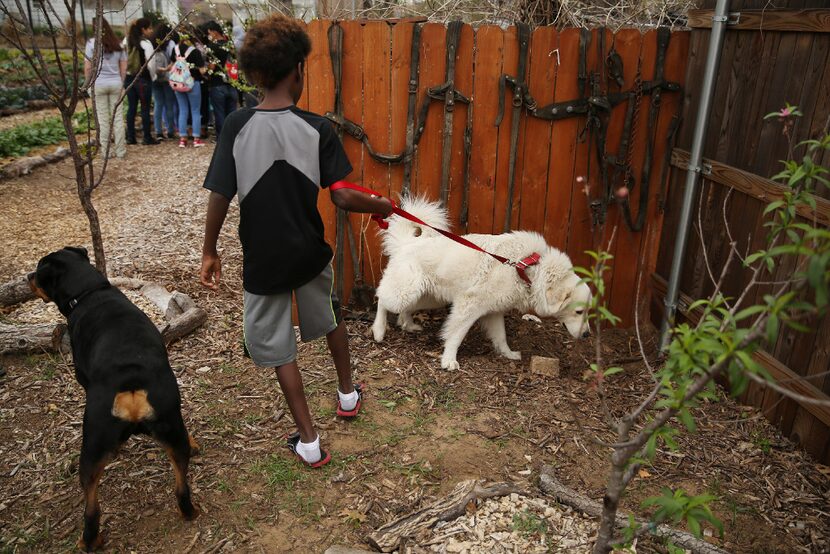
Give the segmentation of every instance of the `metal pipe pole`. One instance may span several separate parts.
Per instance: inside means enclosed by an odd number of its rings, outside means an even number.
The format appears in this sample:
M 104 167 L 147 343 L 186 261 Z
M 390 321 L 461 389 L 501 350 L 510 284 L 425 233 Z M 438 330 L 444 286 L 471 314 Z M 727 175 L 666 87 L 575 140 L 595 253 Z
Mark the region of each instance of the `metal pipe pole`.
M 679 291 L 679 284 L 685 250 L 689 233 L 693 206 L 700 174 L 702 169 L 701 165 L 703 145 L 705 139 L 724 35 L 727 25 L 729 5 L 729 0 L 718 0 L 715 11 L 701 90 L 701 102 L 696 115 L 690 157 L 686 176 L 684 193 L 665 301 L 666 310 L 661 329 L 661 349 L 666 349 L 669 341 L 669 329 L 674 324 L 677 308 L 677 299 Z
M 85 9 L 83 0 L 80 0 L 80 6 L 82 26 L 82 31 L 85 44 L 88 39 L 88 34 L 85 17 Z

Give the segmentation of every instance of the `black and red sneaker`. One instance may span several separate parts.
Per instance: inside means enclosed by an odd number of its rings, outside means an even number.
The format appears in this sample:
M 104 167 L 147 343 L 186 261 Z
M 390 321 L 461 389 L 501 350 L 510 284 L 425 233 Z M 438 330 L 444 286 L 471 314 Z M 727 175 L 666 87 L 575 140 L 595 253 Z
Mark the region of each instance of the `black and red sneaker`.
M 287 448 L 295 455 L 300 462 L 309 467 L 315 469 L 320 468 L 328 464 L 331 460 L 331 454 L 320 448 L 321 458 L 317 462 L 311 463 L 305 460 L 297 451 L 297 446 L 300 441 L 300 436 L 299 432 L 296 432 L 286 437 Z
M 363 386 L 360 384 L 354 384 L 354 389 L 358 395 L 358 399 L 353 409 L 348 411 L 343 409 L 338 398 L 338 402 L 336 414 L 337 416 L 347 418 L 352 418 L 357 416 L 361 407 L 362 400 L 363 394 Z

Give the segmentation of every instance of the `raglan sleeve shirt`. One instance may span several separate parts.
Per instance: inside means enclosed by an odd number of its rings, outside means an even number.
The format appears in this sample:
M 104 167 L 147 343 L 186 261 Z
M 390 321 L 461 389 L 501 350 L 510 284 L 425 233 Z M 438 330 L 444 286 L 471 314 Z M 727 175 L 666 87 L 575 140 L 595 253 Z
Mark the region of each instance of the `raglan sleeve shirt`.
M 345 179 L 352 171 L 352 167 L 347 157 L 342 144 L 339 138 L 332 127 L 328 122 L 324 122 L 319 129 L 320 134 L 319 149 L 320 177 L 320 188 L 326 188 L 338 181 Z
M 209 167 L 203 187 L 217 193 L 231 201 L 237 191 L 237 181 L 236 164 L 233 153 L 234 141 L 241 127 L 248 118 L 242 115 L 251 115 L 241 110 L 229 115 L 222 130 Z

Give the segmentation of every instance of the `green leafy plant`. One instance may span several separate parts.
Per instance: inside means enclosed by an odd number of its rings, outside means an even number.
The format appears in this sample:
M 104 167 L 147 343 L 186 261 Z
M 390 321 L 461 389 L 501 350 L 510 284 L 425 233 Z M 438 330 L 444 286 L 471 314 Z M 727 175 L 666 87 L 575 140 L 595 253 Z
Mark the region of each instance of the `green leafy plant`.
M 702 536 L 701 522 L 705 521 L 717 528 L 721 536 L 723 535 L 723 525 L 713 514 L 708 504 L 716 498 L 707 494 L 695 496 L 689 496 L 682 488 L 674 491 L 663 487 L 661 495 L 648 498 L 641 503 L 643 507 L 657 507 L 651 517 L 653 522 L 658 523 L 667 521 L 676 524 L 685 520 L 688 529 L 697 537 Z
M 65 128 L 60 117 L 53 117 L 32 123 L 17 126 L 5 131 L 0 131 L 0 157 L 17 157 L 25 155 L 33 148 L 55 144 L 67 140 Z M 89 118 L 85 112 L 74 114 L 73 123 L 75 134 L 88 132 Z
M 781 198 L 770 203 L 765 210 L 766 247 L 743 258 L 733 243 L 718 280 L 710 267 L 714 289 L 710 297 L 694 301 L 686 311 L 700 314 L 697 324 L 682 323 L 673 327 L 663 364 L 654 368 L 645 360 L 653 380 L 653 390 L 632 412 L 615 415 L 605 401 L 605 380 L 621 372 L 621 368 L 605 366 L 600 347 L 602 324 L 614 324 L 618 319 L 604 307 L 605 287 L 604 276 L 612 257 L 606 252 L 591 253 L 595 265 L 578 270 L 596 292 L 587 316 L 595 328 L 596 358 L 586 375 L 590 387 L 598 393 L 602 413 L 616 436 L 615 442 L 607 445 L 613 452 L 595 553 L 607 553 L 613 545 L 628 545 L 638 534 L 655 530 L 655 525 L 638 527 L 633 521 L 615 537 L 617 508 L 621 495 L 643 464 L 653 463 L 660 445 L 670 450 L 678 449 L 676 438 L 681 428 L 693 433 L 696 429 L 694 410 L 702 401 L 715 400 L 715 377 L 726 375 L 732 395 L 743 393 L 752 381 L 794 398 L 798 395 L 777 384 L 753 355 L 766 344 L 774 344 L 782 327 L 808 332 L 805 319 L 826 314 L 830 298 L 830 229 L 819 227 L 814 216 L 816 204 L 813 195 L 817 187 L 829 187 L 828 170 L 817 163 L 830 149 L 830 136 L 825 129 L 824 137 L 790 146 L 790 160 L 783 162 L 784 170 L 773 177 L 783 186 Z M 683 490 L 664 489 L 661 495 L 647 499 L 642 506 L 655 509 L 652 515 L 653 523 L 684 523 L 694 535 L 701 536 L 703 523 L 723 532 L 723 527 L 708 506 L 716 497 L 710 494 L 690 496 Z M 751 271 L 749 279 L 737 298 L 729 298 L 722 293 L 723 280 L 737 258 Z M 801 116 L 797 106 L 787 105 L 782 110 L 768 115 L 792 144 L 793 118 Z M 793 270 L 776 276 L 772 274 L 785 261 Z
M 520 513 L 514 514 L 512 521 L 512 529 L 526 537 L 539 536 L 543 536 L 547 534 L 548 530 L 547 521 L 538 515 L 526 509 Z

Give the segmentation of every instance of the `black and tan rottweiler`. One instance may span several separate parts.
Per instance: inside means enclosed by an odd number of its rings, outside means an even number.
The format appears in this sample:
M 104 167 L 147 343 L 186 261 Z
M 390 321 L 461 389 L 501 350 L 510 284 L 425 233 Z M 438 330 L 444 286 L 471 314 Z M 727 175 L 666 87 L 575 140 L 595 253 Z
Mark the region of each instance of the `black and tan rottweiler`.
M 191 453 L 199 448 L 188 434 L 182 418 L 180 393 L 159 331 L 146 314 L 132 303 L 98 271 L 91 265 L 85 249 L 68 247 L 41 258 L 35 271 L 29 275 L 29 284 L 35 294 L 47 302 L 55 302 L 68 323 L 76 377 L 86 392 L 86 401 L 79 475 L 85 498 L 84 529 L 78 547 L 90 552 L 103 544 L 100 528 L 100 510 L 97 493 L 98 485 L 106 464 L 113 458 L 119 448 L 131 435 L 140 433 L 152 436 L 165 448 L 171 460 L 175 475 L 175 491 L 180 511 L 185 520 L 194 519 L 200 513 L 192 503 L 187 474 Z

